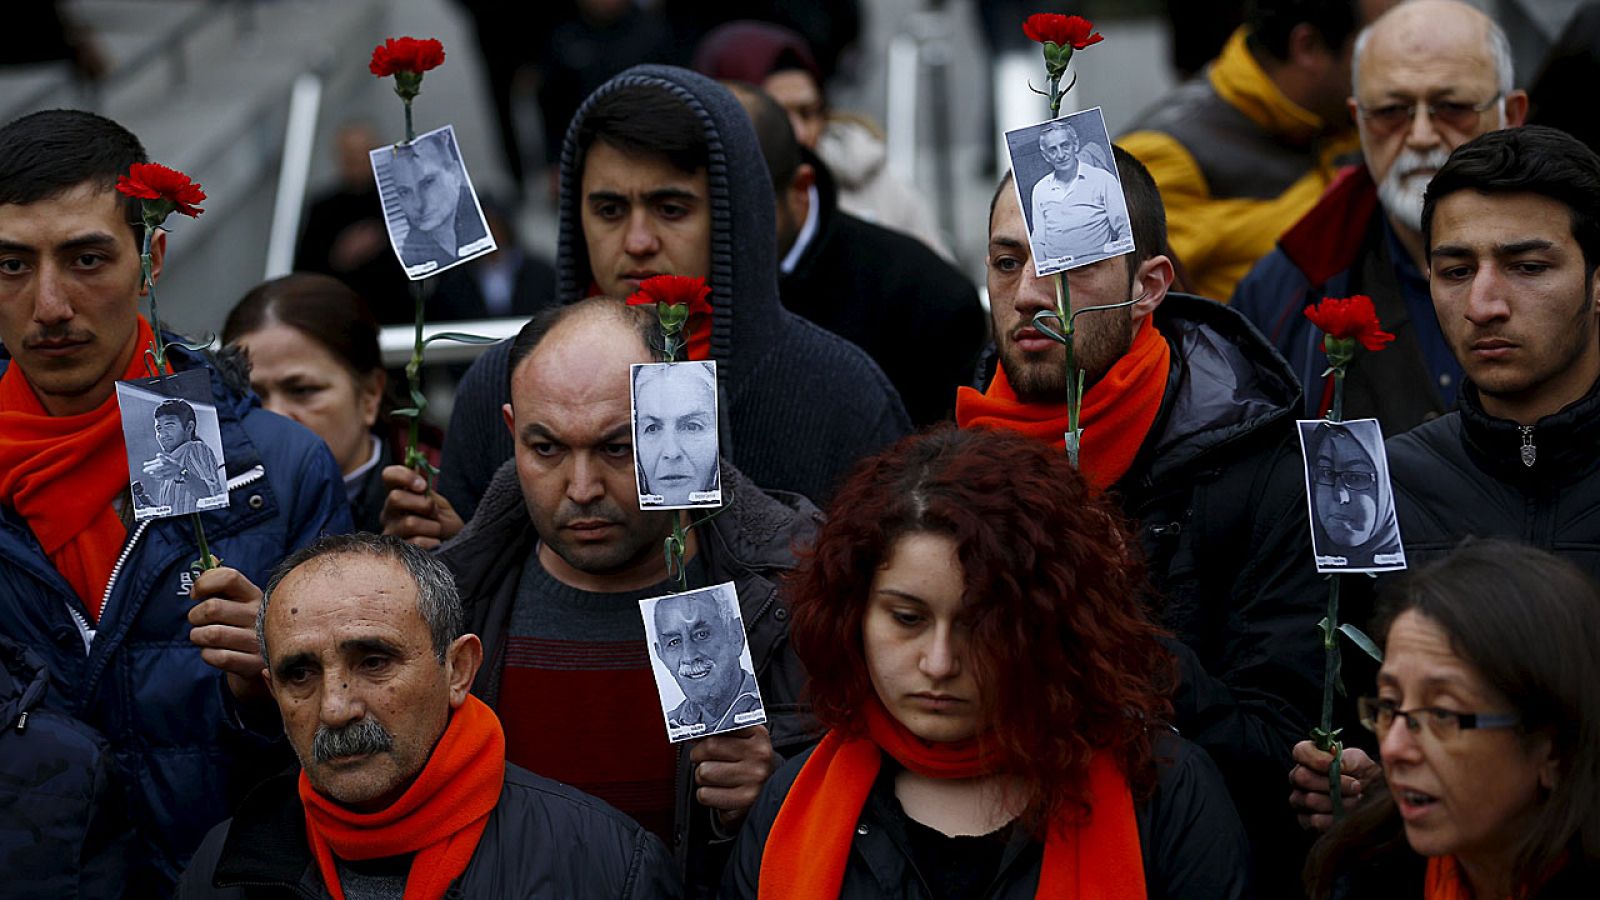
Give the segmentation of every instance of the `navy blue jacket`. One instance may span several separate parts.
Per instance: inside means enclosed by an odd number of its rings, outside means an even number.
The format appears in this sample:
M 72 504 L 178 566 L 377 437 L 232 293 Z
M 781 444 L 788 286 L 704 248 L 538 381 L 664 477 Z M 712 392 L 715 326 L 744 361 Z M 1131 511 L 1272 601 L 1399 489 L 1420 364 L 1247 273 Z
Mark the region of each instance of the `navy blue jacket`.
M 46 557 L 26 523 L 14 510 L 0 508 L 0 633 L 34 651 L 52 676 L 44 707 L 67 714 L 97 730 L 109 744 L 137 836 L 141 868 L 133 874 L 129 892 L 140 897 L 165 895 L 208 830 L 229 815 L 230 801 L 273 770 L 284 753 L 281 731 L 274 722 L 262 735 L 241 723 L 222 673 L 206 663 L 189 639 L 190 564 L 199 557 L 189 516 L 147 521 L 134 527 L 114 570 L 99 620 L 90 632 L 87 608 Z M 212 553 L 259 585 L 282 558 L 321 535 L 352 530 L 341 474 L 325 444 L 301 425 L 264 411 L 236 373 L 226 377 L 203 356 L 174 347 L 170 352 L 176 369 L 205 368 L 210 374 L 224 448 L 231 505 L 200 514 Z M 0 356 L 0 374 L 11 360 Z

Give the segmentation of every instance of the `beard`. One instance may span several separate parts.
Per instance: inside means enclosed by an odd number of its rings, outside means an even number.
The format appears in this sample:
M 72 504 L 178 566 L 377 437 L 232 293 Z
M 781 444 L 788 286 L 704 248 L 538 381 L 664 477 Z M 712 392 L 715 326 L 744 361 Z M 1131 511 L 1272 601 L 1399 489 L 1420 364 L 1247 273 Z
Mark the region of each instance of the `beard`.
M 1448 161 L 1449 154 L 1440 147 L 1423 154 L 1406 147 L 1396 158 L 1378 188 L 1379 200 L 1385 211 L 1395 223 L 1418 233 L 1422 231 L 1422 216 L 1425 190 L 1434 173 Z
M 1029 353 L 1017 347 L 1013 333 L 999 341 L 1001 362 L 1013 391 L 1022 402 L 1032 404 L 1067 402 L 1068 380 L 1065 365 L 1065 348 L 1055 344 L 1045 351 Z M 1077 318 L 1075 337 L 1075 363 L 1085 374 L 1085 393 L 1128 351 L 1132 342 L 1133 328 L 1127 309 L 1092 312 Z M 1017 330 L 1032 324 L 1028 322 L 1017 325 Z

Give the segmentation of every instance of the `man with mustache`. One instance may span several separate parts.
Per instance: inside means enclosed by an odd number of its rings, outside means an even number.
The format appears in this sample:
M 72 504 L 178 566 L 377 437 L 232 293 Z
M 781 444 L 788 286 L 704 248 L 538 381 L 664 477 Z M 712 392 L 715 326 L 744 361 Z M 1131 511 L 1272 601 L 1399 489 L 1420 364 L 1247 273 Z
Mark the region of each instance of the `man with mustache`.
M 448 571 L 427 553 L 396 538 L 361 534 L 324 538 L 286 560 L 273 575 L 260 605 L 257 627 L 266 667 L 263 673 L 302 768 L 266 781 L 246 797 L 232 819 L 211 830 L 179 887 L 182 897 L 242 898 L 273 894 L 346 897 L 471 897 L 576 896 L 652 898 L 677 896 L 677 880 L 665 849 L 649 831 L 593 798 L 506 763 L 504 732 L 495 714 L 468 691 L 483 659 L 479 637 L 465 632 L 461 602 Z
M 755 676 L 741 667 L 740 658 L 745 636 L 736 618 L 709 592 L 674 595 L 663 599 L 654 606 L 655 653 L 674 678 L 686 699 L 667 715 L 669 727 L 697 728 L 709 733 L 722 731 L 738 721 L 737 717 L 760 710 L 761 704 Z
M 1297 875 L 1292 849 L 1279 843 L 1294 832 L 1273 773 L 1288 771 L 1291 746 L 1307 730 L 1320 698 L 1321 648 L 1316 629 L 1327 593 L 1310 553 L 1303 468 L 1292 423 L 1300 405 L 1298 386 L 1285 364 L 1236 311 L 1215 302 L 1170 291 L 1173 277 L 1163 204 L 1150 173 L 1126 151 L 1113 148 L 1136 251 L 1070 270 L 1068 277 L 1072 310 L 1134 301 L 1127 307 L 1082 313 L 1075 320 L 1075 360 L 1085 374 L 1079 468 L 1094 489 L 1114 494 L 1139 536 L 1164 627 L 1173 633 L 1181 670 L 1173 724 L 1217 762 L 1262 862 L 1261 896 L 1286 896 Z M 1008 175 L 996 190 L 989 223 L 988 286 L 999 366 L 985 394 L 962 388 L 955 409 L 959 427 L 1005 427 L 1064 448 L 1068 379 L 1064 348 L 1034 326 L 1034 315 L 1056 308 L 1055 279 L 1035 276 L 1022 210 Z
M 1528 543 L 1564 557 L 1600 578 L 1600 431 L 1600 156 L 1563 131 L 1530 126 L 1486 134 L 1456 149 L 1428 186 L 1422 217 L 1430 286 L 1438 321 L 1466 376 L 1457 409 L 1389 441 L 1388 456 L 1402 541 L 1411 567 L 1443 555 L 1469 537 L 1500 537 Z M 1329 758 L 1308 744 L 1296 747 L 1290 801 L 1307 825 L 1324 829 L 1332 823 L 1326 774 Z M 1349 747 L 1342 756 L 1345 796 L 1355 798 L 1380 770 L 1366 750 Z M 1371 608 L 1370 591 L 1351 596 L 1347 616 L 1358 624 Z M 1346 671 L 1347 683 L 1355 685 L 1363 674 Z
M 1330 407 L 1333 387 L 1320 346 L 1321 334 L 1301 312 L 1324 297 L 1371 296 L 1383 326 L 1397 339 L 1380 354 L 1360 354 L 1347 370 L 1344 417 L 1378 417 L 1386 436 L 1401 433 L 1454 407 L 1464 373 L 1441 330 L 1429 293 L 1421 230 L 1423 189 L 1454 148 L 1487 131 L 1522 125 L 1528 108 L 1527 94 L 1512 87 L 1512 58 L 1505 33 L 1482 12 L 1458 0 L 1416 0 L 1397 7 L 1370 24 L 1355 41 L 1351 108 L 1359 127 L 1364 165 L 1350 169 L 1239 286 L 1232 301 L 1285 355 L 1305 388 L 1306 416 L 1321 417 Z
M 598 297 L 539 313 L 510 344 L 502 423 L 515 443 L 515 455 L 496 471 L 472 520 L 439 553 L 460 584 L 472 630 L 483 637 L 487 663 L 475 678 L 473 692 L 498 711 L 505 725 L 508 760 L 607 800 L 669 843 L 691 887 L 714 888 L 729 846 L 716 838 L 731 836 L 779 759 L 806 747 L 815 728 L 799 697 L 805 674 L 787 643 L 787 608 L 777 597 L 776 580 L 794 565 L 792 546 L 810 540 L 820 513 L 798 495 L 767 495 L 725 459 L 721 460 L 723 508 L 705 512 L 640 510 L 632 446 L 630 365 L 658 361 L 660 336 L 654 310 Z M 684 578 L 689 589 L 734 582 L 755 670 L 770 722 L 674 746 L 666 737 L 639 601 L 682 590 L 662 551 L 677 522 L 687 529 Z
M 192 476 L 217 480 L 230 505 L 200 513 L 210 551 L 227 565 L 195 575 L 195 526 L 186 516 L 137 522 L 116 382 L 144 377 L 153 324 L 140 315 L 142 227 L 138 203 L 115 190 L 116 180 L 148 157 L 138 138 L 113 121 L 81 110 L 52 110 L 27 115 L 0 127 L 0 577 L 0 635 L 28 649 L 51 676 L 40 707 L 71 716 L 115 763 L 113 776 L 127 802 L 114 817 L 136 833 L 127 896 L 168 896 L 191 853 L 211 826 L 225 818 L 237 791 L 281 756 L 276 717 L 258 676 L 261 664 L 252 625 L 261 584 L 277 561 L 322 534 L 348 531 L 352 526 L 339 470 L 325 444 L 303 427 L 261 409 L 236 361 L 185 348 L 168 334 L 167 359 L 174 371 L 199 371 L 217 413 L 226 472 L 194 453 Z M 151 235 L 151 278 L 162 276 L 168 233 Z M 41 860 L 33 854 L 32 867 L 73 871 L 89 863 L 75 856 Z M 161 416 L 181 438 L 192 418 Z M 89 822 L 95 811 L 80 808 L 78 821 Z M 83 804 L 62 796 L 63 810 Z

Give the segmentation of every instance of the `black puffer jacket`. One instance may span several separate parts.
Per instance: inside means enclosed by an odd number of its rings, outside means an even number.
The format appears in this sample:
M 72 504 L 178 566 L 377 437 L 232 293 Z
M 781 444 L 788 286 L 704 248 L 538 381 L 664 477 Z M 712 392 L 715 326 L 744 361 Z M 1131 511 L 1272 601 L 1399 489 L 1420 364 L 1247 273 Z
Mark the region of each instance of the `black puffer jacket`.
M 88 897 L 112 899 L 124 896 L 133 846 L 111 752 L 104 738 L 93 728 L 43 704 L 51 683 L 42 658 L 20 645 L 0 636 L 0 874 L 0 900 L 46 900 Z
M 1292 880 L 1298 871 L 1299 833 L 1283 800 L 1292 744 L 1306 737 L 1320 704 L 1323 661 L 1317 623 L 1325 613 L 1327 583 L 1314 572 L 1302 466 L 1293 427 L 1300 391 L 1285 362 L 1238 312 L 1208 300 L 1171 293 L 1156 312 L 1155 323 L 1171 347 L 1171 367 L 1161 409 L 1129 472 L 1111 489 L 1139 531 L 1151 579 L 1159 597 L 1158 619 L 1176 635 L 1183 678 L 1175 704 L 1175 723 L 1183 735 L 1206 750 L 1220 768 L 1265 868 L 1281 864 L 1281 871 L 1263 873 L 1263 892 Z
M 1158 780 L 1152 796 L 1134 808 L 1149 900 L 1242 900 L 1253 896 L 1249 845 L 1217 771 L 1208 758 L 1188 742 L 1169 736 L 1157 740 Z M 877 897 L 886 900 L 925 900 L 936 896 L 910 854 L 903 813 L 893 792 L 894 762 L 888 760 L 861 813 L 839 896 L 843 898 Z M 724 900 L 756 899 L 761 862 L 769 832 L 801 768 L 810 756 L 809 752 L 773 774 L 750 814 L 721 887 Z M 1043 856 L 1043 845 L 1020 831 L 1007 843 L 996 878 L 983 895 L 990 900 L 1032 900 L 1036 894 Z
M 1526 428 L 1484 412 L 1476 387 L 1464 384 L 1459 409 L 1389 441 L 1387 447 L 1402 540 L 1410 567 L 1445 554 L 1467 536 L 1501 537 L 1528 543 L 1566 558 L 1600 579 L 1600 385 L 1598 381 L 1582 399 Z M 1524 465 L 1523 446 L 1531 448 L 1531 465 Z
M 595 798 L 508 764 L 500 797 L 467 867 L 446 892 L 445 898 L 623 898 L 654 900 L 681 896 L 672 862 L 658 839 L 629 818 Z M 298 770 L 269 779 L 248 795 L 233 818 L 215 827 L 206 837 L 180 882 L 178 897 L 226 900 L 268 900 L 275 897 L 320 900 L 328 896 L 308 844 L 304 810 L 296 788 Z
M 788 641 L 788 607 L 778 596 L 777 580 L 794 565 L 794 548 L 810 542 L 822 518 L 812 503 L 799 496 L 763 492 L 724 459 L 722 473 L 726 504 L 721 511 L 697 524 L 698 556 L 708 584 L 734 581 L 775 752 L 785 757 L 801 752 L 817 740 L 820 730 L 801 697 L 807 675 Z M 513 460 L 506 462 L 496 474 L 474 518 L 463 531 L 440 549 L 440 558 L 454 574 L 467 609 L 467 628 L 483 640 L 485 662 L 473 687 L 474 693 L 492 706 L 497 706 L 507 633 L 523 568 L 536 551 L 538 536 L 528 516 Z M 722 841 L 721 853 L 712 852 L 711 816 L 694 801 L 686 744 L 679 744 L 673 850 L 690 884 L 714 884 L 728 846 Z
M 896 390 L 868 354 L 848 341 L 785 309 L 779 301 L 774 192 L 751 122 L 735 98 L 722 86 L 687 70 L 663 66 L 637 66 L 606 83 L 578 109 L 561 151 L 558 263 L 558 301 L 571 304 L 587 296 L 594 281 L 580 220 L 582 159 L 575 136 L 598 98 L 626 87 L 647 86 L 663 89 L 682 100 L 702 121 L 710 151 L 708 178 L 711 223 L 710 300 L 714 308 L 710 355 L 716 361 L 723 426 L 722 454 L 764 488 L 791 491 L 823 503 L 854 462 L 887 447 L 912 429 Z M 509 341 L 486 349 L 460 383 L 444 448 L 439 489 L 467 520 L 495 472 L 514 452 L 499 410 L 508 399 Z

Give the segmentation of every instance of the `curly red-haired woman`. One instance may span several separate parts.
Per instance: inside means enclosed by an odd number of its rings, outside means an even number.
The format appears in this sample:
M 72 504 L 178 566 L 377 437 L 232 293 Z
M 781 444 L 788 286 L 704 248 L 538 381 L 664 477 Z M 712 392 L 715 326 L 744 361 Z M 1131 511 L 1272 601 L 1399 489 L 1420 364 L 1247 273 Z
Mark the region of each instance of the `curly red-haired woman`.
M 723 882 L 724 897 L 900 897 L 1239 898 L 1250 894 L 1247 840 L 1213 763 L 1163 724 L 1175 667 L 1138 602 L 1142 571 L 1130 552 L 1133 541 L 1057 450 L 1012 434 L 945 429 L 914 436 L 860 466 L 833 502 L 831 515 L 791 586 L 791 638 L 810 673 L 814 711 L 830 731 L 819 746 L 774 774 L 751 812 Z

